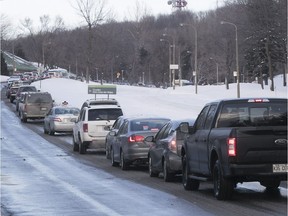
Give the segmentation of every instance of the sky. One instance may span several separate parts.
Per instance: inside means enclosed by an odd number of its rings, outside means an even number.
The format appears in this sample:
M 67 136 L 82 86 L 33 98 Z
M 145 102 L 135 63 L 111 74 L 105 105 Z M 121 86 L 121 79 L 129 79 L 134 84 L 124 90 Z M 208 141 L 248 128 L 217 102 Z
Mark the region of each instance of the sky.
M 84 23 L 83 18 L 78 15 L 76 10 L 72 7 L 76 5 L 76 0 L 0 0 L 0 13 L 5 15 L 11 23 L 15 26 L 20 25 L 20 21 L 26 18 L 31 18 L 35 25 L 39 25 L 39 17 L 45 15 L 49 15 L 52 20 L 58 16 L 62 17 L 66 26 L 71 27 L 79 26 Z M 159 14 L 170 14 L 172 11 L 172 6 L 167 4 L 168 0 L 104 0 L 106 5 L 106 8 L 110 10 L 116 16 L 114 16 L 117 21 L 122 21 L 126 19 L 130 20 L 135 18 L 135 10 L 137 1 L 138 1 L 140 5 L 145 7 L 150 14 L 156 16 Z M 187 2 L 186 10 L 190 10 L 195 12 L 211 10 L 216 9 L 217 5 L 220 7 L 223 0 L 186 0 Z

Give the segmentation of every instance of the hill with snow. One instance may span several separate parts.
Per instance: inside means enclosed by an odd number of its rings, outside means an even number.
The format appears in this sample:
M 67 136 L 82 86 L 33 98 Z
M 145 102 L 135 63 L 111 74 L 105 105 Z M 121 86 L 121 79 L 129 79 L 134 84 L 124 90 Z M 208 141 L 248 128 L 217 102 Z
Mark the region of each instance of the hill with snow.
M 110 95 L 110 98 L 114 98 L 118 100 L 122 108 L 125 115 L 158 115 L 175 119 L 196 118 L 196 117 L 204 105 L 208 102 L 219 99 L 236 98 L 237 96 L 236 84 L 230 84 L 228 91 L 224 85 L 212 85 L 198 86 L 198 94 L 195 94 L 195 86 L 184 86 L 182 87 L 176 86 L 175 90 L 172 88 L 165 89 L 141 87 L 135 86 L 117 85 L 117 95 Z M 90 82 L 89 84 L 79 81 L 70 79 L 58 78 L 53 78 L 40 81 L 37 81 L 31 84 L 36 86 L 36 88 L 42 91 L 50 92 L 56 104 L 60 104 L 66 100 L 70 106 L 75 106 L 80 108 L 82 104 L 85 100 L 95 98 L 95 94 L 88 94 L 88 85 L 101 85 L 98 83 Z M 274 78 L 275 87 L 275 91 L 270 91 L 270 85 L 266 85 L 262 90 L 261 85 L 254 83 L 240 83 L 240 94 L 241 98 L 246 98 L 250 97 L 257 98 L 287 98 L 287 87 L 283 87 L 283 79 L 282 74 Z M 97 95 L 97 98 L 108 97 L 105 95 Z M 2 81 L 5 79 L 2 75 Z

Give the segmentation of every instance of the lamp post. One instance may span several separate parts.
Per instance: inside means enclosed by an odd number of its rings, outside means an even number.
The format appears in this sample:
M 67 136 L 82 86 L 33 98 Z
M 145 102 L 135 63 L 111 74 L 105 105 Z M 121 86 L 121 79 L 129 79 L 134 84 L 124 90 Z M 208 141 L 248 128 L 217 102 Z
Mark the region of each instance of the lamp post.
M 168 69 L 169 67 L 169 87 L 171 84 L 171 71 L 170 67 L 171 61 L 171 45 L 170 41 L 162 38 L 159 40 L 162 42 L 167 42 L 169 46 L 169 64 Z
M 172 64 L 175 64 L 175 48 L 176 50 L 175 41 L 175 37 L 173 37 L 169 36 L 172 38 L 173 43 L 172 48 L 173 48 L 172 55 Z M 175 69 L 172 69 L 173 81 L 172 80 L 173 89 L 175 89 Z M 171 86 L 171 71 L 170 67 L 171 63 L 169 66 L 169 83 L 170 81 L 169 85 Z M 163 37 L 167 37 L 170 35 L 164 34 L 163 33 Z
M 236 35 L 235 37 L 236 45 L 236 64 L 237 80 L 237 98 L 240 98 L 240 87 L 239 78 L 240 80 L 239 73 L 239 69 L 238 54 L 238 33 L 237 26 L 233 23 L 225 21 L 221 21 L 221 24 L 227 24 L 231 25 L 235 27 L 235 31 Z
M 180 24 L 181 27 L 185 26 L 189 26 L 194 30 L 195 34 L 195 50 L 194 61 L 195 67 L 194 65 L 195 69 L 195 94 L 199 93 L 198 92 L 198 85 L 197 74 L 198 76 L 197 71 L 197 51 L 198 53 L 197 47 L 198 45 L 197 40 L 198 42 L 197 35 L 197 28 L 194 26 L 189 24 L 183 23 Z

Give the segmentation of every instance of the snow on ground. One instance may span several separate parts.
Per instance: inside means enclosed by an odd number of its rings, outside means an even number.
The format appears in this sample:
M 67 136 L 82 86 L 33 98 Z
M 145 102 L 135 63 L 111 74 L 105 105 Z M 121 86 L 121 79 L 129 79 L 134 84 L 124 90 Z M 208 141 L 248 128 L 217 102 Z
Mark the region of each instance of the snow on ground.
M 122 108 L 125 115 L 158 115 L 175 119 L 196 118 L 198 114 L 206 103 L 214 100 L 228 98 L 237 98 L 237 93 L 236 84 L 230 84 L 228 91 L 224 85 L 215 86 L 215 85 L 198 86 L 198 94 L 195 94 L 195 86 L 188 86 L 182 87 L 176 86 L 175 90 L 172 88 L 164 89 L 122 85 L 117 85 L 117 95 L 110 95 L 110 98 L 114 98 L 118 100 Z M 76 80 L 60 78 L 52 78 L 44 80 L 38 81 L 31 84 L 36 86 L 38 90 L 50 92 L 56 104 L 60 104 L 66 100 L 70 106 L 75 106 L 80 108 L 85 100 L 95 98 L 95 94 L 88 94 L 88 85 L 94 85 L 99 83 L 90 82 L 89 84 Z M 275 91 L 270 91 L 270 85 L 265 86 L 262 90 L 260 85 L 255 83 L 240 83 L 240 94 L 241 98 L 255 97 L 259 98 L 260 97 L 287 98 L 287 87 L 283 87 L 283 75 L 279 75 L 274 79 L 275 87 Z M 1 75 L 1 82 L 7 80 L 7 77 Z M 105 95 L 97 95 L 97 98 L 108 97 Z

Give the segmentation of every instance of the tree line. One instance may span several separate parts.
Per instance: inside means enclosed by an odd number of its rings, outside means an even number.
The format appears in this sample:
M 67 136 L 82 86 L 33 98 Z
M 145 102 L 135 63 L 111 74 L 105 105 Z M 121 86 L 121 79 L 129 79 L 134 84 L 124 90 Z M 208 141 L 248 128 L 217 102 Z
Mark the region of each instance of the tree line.
M 153 16 L 142 13 L 139 4 L 135 13 L 136 20 L 119 22 L 112 19 L 105 19 L 104 4 L 98 4 L 92 14 L 86 11 L 84 6 L 92 8 L 96 5 L 84 5 L 85 0 L 77 0 L 77 8 L 87 25 L 67 30 L 63 21 L 59 16 L 52 24 L 50 17 L 46 15 L 40 17 L 41 25 L 38 31 L 35 31 L 31 20 L 27 19 L 21 23 L 27 34 L 11 39 L 4 38 L 1 31 L 2 50 L 11 51 L 13 43 L 13 52 L 27 60 L 44 64 L 45 68 L 62 67 L 73 73 L 93 80 L 102 79 L 112 82 L 121 81 L 132 83 L 142 82 L 160 85 L 171 83 L 171 72 L 168 64 L 175 64 L 179 66 L 179 70 L 175 70 L 175 79 L 185 79 L 195 83 L 195 70 L 197 70 L 197 84 L 212 84 L 218 82 L 235 82 L 235 72 L 238 66 L 240 82 L 249 82 L 257 80 L 261 83 L 266 83 L 269 78 L 273 81 L 273 77 L 278 74 L 284 73 L 283 85 L 286 85 L 285 78 L 287 71 L 287 0 L 234 0 L 226 1 L 225 5 L 214 10 L 196 13 L 186 10 L 175 11 L 169 15 L 163 15 Z M 275 89 L 272 81 L 271 90 Z

